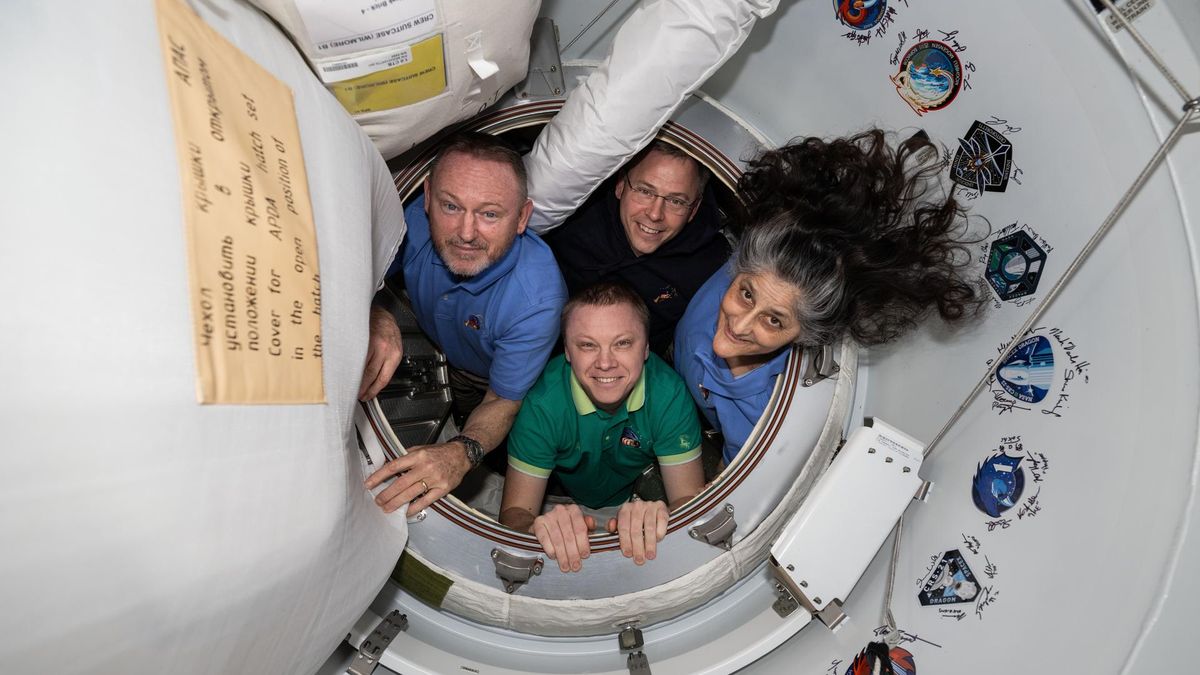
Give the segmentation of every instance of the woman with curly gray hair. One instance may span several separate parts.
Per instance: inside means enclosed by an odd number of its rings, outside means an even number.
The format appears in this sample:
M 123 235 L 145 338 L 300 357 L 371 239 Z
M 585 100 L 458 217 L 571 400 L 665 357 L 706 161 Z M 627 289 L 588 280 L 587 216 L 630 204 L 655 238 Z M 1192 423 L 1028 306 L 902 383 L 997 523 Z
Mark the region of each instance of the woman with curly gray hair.
M 935 310 L 944 321 L 957 322 L 976 315 L 983 302 L 978 285 L 965 277 L 967 232 L 965 214 L 952 197 L 942 197 L 937 176 L 943 167 L 936 146 L 922 133 L 890 148 L 883 131 L 873 130 L 848 138 L 830 141 L 808 138 L 768 152 L 752 162 L 738 184 L 745 228 L 732 259 L 695 294 L 676 330 L 674 364 L 706 419 L 725 436 L 723 459 L 726 466 L 735 457 L 763 411 L 792 346 L 831 344 L 847 335 L 863 345 L 878 345 L 897 338 Z

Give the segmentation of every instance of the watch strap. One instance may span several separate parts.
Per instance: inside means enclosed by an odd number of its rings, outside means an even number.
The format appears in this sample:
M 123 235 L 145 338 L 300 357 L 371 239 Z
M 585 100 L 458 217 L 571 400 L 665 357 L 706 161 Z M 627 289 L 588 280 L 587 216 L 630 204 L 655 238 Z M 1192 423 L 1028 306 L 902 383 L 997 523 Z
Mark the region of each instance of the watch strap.
M 468 436 L 460 434 L 448 440 L 448 442 L 460 442 L 465 446 L 467 458 L 472 469 L 476 468 L 482 461 L 485 454 L 480 443 L 476 440 Z

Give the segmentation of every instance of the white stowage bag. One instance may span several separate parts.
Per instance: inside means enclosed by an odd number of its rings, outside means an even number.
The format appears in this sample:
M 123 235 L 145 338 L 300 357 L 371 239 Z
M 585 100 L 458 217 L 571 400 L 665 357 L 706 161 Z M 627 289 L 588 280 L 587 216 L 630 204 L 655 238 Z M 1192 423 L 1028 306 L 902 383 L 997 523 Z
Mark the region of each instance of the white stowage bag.
M 540 0 L 505 0 L 501 3 L 463 0 L 251 0 L 279 22 L 309 60 L 314 70 L 366 131 L 387 160 L 406 151 L 450 124 L 478 114 L 526 76 L 532 28 L 540 7 Z
M 208 0 L 192 3 L 213 28 L 292 90 L 319 249 L 324 405 L 201 405 L 199 400 L 181 178 L 154 2 L 100 3 L 78 0 L 7 5 L 0 27 L 0 56 L 7 65 L 0 157 L 0 284 L 4 289 L 0 323 L 0 536 L 0 673 L 313 673 L 349 631 L 390 573 L 408 535 L 403 516 L 385 517 L 362 488 L 364 472 L 352 419 L 366 350 L 369 302 L 403 234 L 402 210 L 383 161 L 370 141 L 324 88 L 282 32 L 260 11 L 236 0 Z M 240 113 L 240 101 L 217 101 L 224 116 Z
M 583 85 L 572 91 L 560 112 L 541 132 L 526 159 L 530 190 L 536 208 L 529 225 L 538 234 L 558 226 L 580 206 L 594 189 L 653 139 L 670 115 L 739 48 L 758 19 L 772 14 L 779 0 L 658 0 L 639 6 L 622 25 L 614 39 L 605 62 L 590 75 Z

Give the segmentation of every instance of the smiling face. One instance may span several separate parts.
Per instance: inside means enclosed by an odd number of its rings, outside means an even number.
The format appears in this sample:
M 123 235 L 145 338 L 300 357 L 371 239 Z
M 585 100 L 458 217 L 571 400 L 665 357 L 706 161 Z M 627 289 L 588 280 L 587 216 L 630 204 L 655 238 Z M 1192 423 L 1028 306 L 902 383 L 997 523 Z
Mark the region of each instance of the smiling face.
M 597 407 L 610 412 L 615 411 L 625 400 L 642 374 L 644 363 L 649 354 L 647 332 L 642 319 L 631 305 L 625 303 L 605 306 L 580 305 L 572 311 L 564 328 L 564 342 L 566 357 L 577 380 L 590 399 Z
M 532 202 L 521 197 L 519 185 L 511 167 L 501 162 L 477 158 L 461 151 L 440 158 L 435 174 L 425 180 L 425 208 L 429 219 L 431 239 L 438 255 L 454 274 L 465 277 L 475 276 L 503 257 L 519 234 L 523 233 L 532 210 Z
M 617 181 L 616 196 L 620 201 L 619 216 L 628 241 L 637 256 L 651 253 L 676 236 L 695 215 L 699 205 L 702 187 L 699 165 L 692 159 L 672 156 L 656 150 L 648 153 L 643 160 L 629 170 L 625 180 Z M 639 199 L 635 188 L 692 205 L 682 213 L 674 212 L 663 198 Z
M 714 354 L 724 359 L 735 374 L 740 374 L 770 360 L 779 350 L 796 342 L 802 333 L 802 328 L 796 316 L 796 308 L 801 297 L 800 289 L 769 272 L 754 274 L 738 274 L 721 300 L 713 343 Z

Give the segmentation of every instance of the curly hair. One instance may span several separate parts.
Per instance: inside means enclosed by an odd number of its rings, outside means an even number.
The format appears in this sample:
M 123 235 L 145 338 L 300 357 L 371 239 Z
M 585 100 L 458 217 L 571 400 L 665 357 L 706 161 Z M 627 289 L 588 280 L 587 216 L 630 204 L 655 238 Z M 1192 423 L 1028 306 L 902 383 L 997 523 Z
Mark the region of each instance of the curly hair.
M 798 341 L 808 344 L 828 344 L 847 334 L 863 345 L 881 344 L 896 338 L 922 321 L 935 307 L 942 319 L 954 323 L 975 315 L 984 305 L 979 284 L 966 278 L 968 231 L 965 213 L 952 196 L 942 197 L 938 176 L 943 167 L 937 148 L 922 131 L 891 149 L 882 130 L 872 129 L 856 136 L 828 141 L 813 137 L 793 142 L 753 160 L 737 185 L 744 208 L 745 229 L 734 259 L 734 273 L 772 273 L 802 290 L 796 311 L 803 330 Z M 926 198 L 934 190 L 939 198 Z

